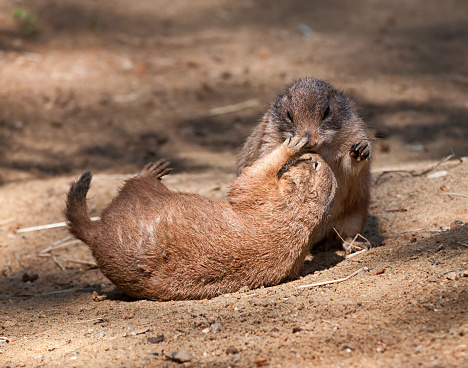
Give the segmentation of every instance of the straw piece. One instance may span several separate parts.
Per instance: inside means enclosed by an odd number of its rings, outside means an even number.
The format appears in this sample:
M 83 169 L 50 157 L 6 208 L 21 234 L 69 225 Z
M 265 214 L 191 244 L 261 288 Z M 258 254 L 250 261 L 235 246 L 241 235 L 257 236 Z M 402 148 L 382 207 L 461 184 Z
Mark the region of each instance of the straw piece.
M 26 228 L 18 229 L 16 233 L 22 233 L 43 230 L 67 226 L 67 222 L 62 222 L 58 223 L 55 223 L 30 227 Z M 94 217 L 90 218 L 91 221 L 95 221 L 100 220 L 100 217 Z

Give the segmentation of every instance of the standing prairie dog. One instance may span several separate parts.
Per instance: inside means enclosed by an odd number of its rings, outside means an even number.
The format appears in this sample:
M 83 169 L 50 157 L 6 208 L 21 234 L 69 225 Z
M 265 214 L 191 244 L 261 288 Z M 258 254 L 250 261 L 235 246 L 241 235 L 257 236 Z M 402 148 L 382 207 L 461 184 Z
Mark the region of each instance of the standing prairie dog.
M 309 135 L 309 150 L 319 154 L 331 168 L 336 178 L 338 185 L 336 196 L 327 220 L 322 223 L 311 241 L 311 246 L 335 235 L 334 228 L 344 240 L 343 247 L 346 251 L 357 250 L 361 247 L 367 247 L 367 243 L 351 241 L 357 234 L 362 232 L 367 220 L 370 197 L 370 161 L 375 139 L 356 112 L 350 100 L 327 83 L 313 78 L 307 78 L 295 82 L 272 104 L 246 141 L 238 157 L 237 168 L 238 176 L 247 167 L 251 166 L 256 160 L 268 154 L 281 144 L 288 135 Z
M 100 270 L 125 293 L 133 297 L 164 300 L 209 298 L 224 293 L 233 292 L 244 286 L 251 288 L 274 285 L 297 275 L 309 250 L 309 236 L 315 237 L 318 224 L 327 216 L 336 191 L 336 181 L 330 168 L 318 155 L 303 152 L 302 148 L 309 143 L 305 136 L 296 136 L 286 140 L 267 155 L 245 170 L 232 184 L 227 201 L 216 201 L 195 194 L 172 192 L 162 184 L 161 177 L 171 171 L 164 160 L 146 166 L 140 174 L 126 182 L 117 196 L 103 212 L 99 221 L 91 222 L 87 214 L 86 196 L 90 186 L 91 175 L 88 171 L 72 185 L 68 194 L 65 213 L 71 234 L 89 245 Z

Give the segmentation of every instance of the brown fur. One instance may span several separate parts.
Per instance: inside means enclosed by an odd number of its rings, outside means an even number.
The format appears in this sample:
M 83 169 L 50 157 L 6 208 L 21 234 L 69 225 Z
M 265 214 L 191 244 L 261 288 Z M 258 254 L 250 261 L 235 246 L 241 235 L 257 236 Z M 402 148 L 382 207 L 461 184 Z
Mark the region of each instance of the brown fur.
M 309 149 L 319 154 L 332 169 L 338 184 L 338 189 L 328 219 L 320 224 L 311 242 L 311 246 L 325 239 L 335 235 L 333 227 L 346 239 L 352 238 L 358 233 L 362 233 L 367 219 L 370 196 L 370 156 L 375 139 L 358 116 L 349 99 L 325 82 L 311 78 L 307 78 L 296 82 L 272 105 L 246 141 L 238 157 L 238 175 L 258 159 L 268 154 L 284 141 L 288 135 L 308 135 L 310 140 Z M 359 147 L 352 147 L 359 143 L 363 144 Z M 347 249 L 348 245 L 344 243 L 343 247 Z
M 148 165 L 138 176 L 127 181 L 118 195 L 102 213 L 101 220 L 94 223 L 89 222 L 86 205 L 86 194 L 90 186 L 91 174 L 86 172 L 71 188 L 68 195 L 66 213 L 71 233 L 89 245 L 100 269 L 112 282 L 133 298 L 166 299 L 210 298 L 223 293 L 233 292 L 244 286 L 251 288 L 273 285 L 296 276 L 308 251 L 309 236 L 314 236 L 318 224 L 327 214 L 336 190 L 336 182 L 332 171 L 318 155 L 300 152 L 308 139 L 295 137 L 288 140 L 247 169 L 233 182 L 227 201 L 215 201 L 195 194 L 172 192 L 159 181 L 167 168 L 167 161 Z

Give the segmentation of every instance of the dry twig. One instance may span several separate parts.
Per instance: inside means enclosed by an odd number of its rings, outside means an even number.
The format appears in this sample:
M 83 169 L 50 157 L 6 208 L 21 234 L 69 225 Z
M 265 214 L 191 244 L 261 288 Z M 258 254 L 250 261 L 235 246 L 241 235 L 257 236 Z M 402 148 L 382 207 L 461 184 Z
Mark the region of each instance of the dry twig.
M 68 236 L 64 238 L 55 242 L 51 245 L 41 251 L 40 250 L 39 256 L 46 256 L 48 255 L 44 253 L 48 253 L 54 250 L 81 242 L 80 240 L 75 239 L 74 240 L 72 236 Z
M 89 287 L 85 287 L 83 288 L 74 288 L 62 290 L 58 290 L 44 293 L 36 294 L 23 294 L 13 295 L 2 297 L 0 297 L 0 300 L 18 299 L 23 298 L 31 298 L 36 297 L 47 296 L 56 294 L 71 293 L 69 292 L 84 291 L 93 290 L 93 288 Z
M 440 161 L 436 164 L 425 170 L 419 173 L 418 173 L 413 170 L 393 170 L 383 171 L 375 180 L 375 184 L 377 185 L 382 177 L 387 174 L 392 173 L 399 173 L 397 174 L 404 173 L 409 174 L 414 177 L 419 177 L 427 174 L 433 171 L 439 166 L 444 163 L 452 159 L 456 159 L 460 162 L 458 164 L 464 163 L 463 162 L 463 160 L 459 157 L 454 154 L 451 154 Z
M 91 261 L 87 261 L 75 259 L 71 259 L 65 258 L 67 259 L 63 259 L 63 261 L 77 263 L 86 265 L 95 266 L 97 267 L 97 264 L 95 262 Z
M 74 244 L 80 243 L 81 241 L 73 238 L 72 236 L 68 236 L 55 242 L 51 245 L 41 251 L 38 255 L 40 257 L 51 257 L 52 259 L 62 271 L 66 271 L 66 269 L 60 262 L 56 256 L 51 253 L 51 251 L 68 246 Z
M 349 243 L 342 238 L 342 237 L 334 227 L 333 228 L 333 229 L 341 240 L 342 240 L 343 244 L 349 244 L 347 251 L 354 248 L 353 247 L 353 246 L 356 241 L 357 238 L 359 237 L 365 240 L 365 244 L 369 245 L 368 246 L 368 248 L 361 249 L 361 250 L 353 254 L 355 255 L 360 254 L 366 251 L 372 247 L 372 245 L 369 240 L 365 238 L 365 237 L 358 233 L 351 242 L 352 243 Z M 344 257 L 347 258 L 351 258 L 348 256 Z
M 346 259 L 352 258 L 368 251 L 368 249 L 363 249 L 363 250 L 353 253 L 346 255 L 345 258 Z
M 79 321 L 75 321 L 76 324 L 78 324 L 90 322 L 100 321 L 104 321 L 106 319 L 103 317 L 99 317 L 95 318 L 86 320 Z
M 328 281 L 321 282 L 303 285 L 296 287 L 299 288 L 307 288 L 312 287 L 325 285 L 329 284 L 342 282 L 347 280 L 352 277 L 363 271 L 368 271 L 368 267 L 364 267 L 360 269 L 351 274 L 346 277 L 339 279 Z
M 459 196 L 463 197 L 468 198 L 468 195 L 460 193 L 442 193 L 446 195 Z
M 83 288 L 73 288 L 62 290 L 53 291 L 39 294 L 34 296 L 44 296 L 58 294 L 73 292 L 78 291 L 92 290 L 94 288 L 89 287 L 85 287 Z
M 258 105 L 259 103 L 257 99 L 251 99 L 246 101 L 231 105 L 215 108 L 211 109 L 209 113 L 210 116 L 214 116 L 235 112 L 240 111 Z
M 31 227 L 26 228 L 18 229 L 16 233 L 22 233 L 36 231 L 49 229 L 67 226 L 67 222 L 58 222 L 60 223 L 55 223 L 42 225 Z M 100 220 L 100 217 L 94 217 L 90 218 L 91 221 L 95 221 Z
M 3 226 L 11 223 L 15 221 L 15 218 L 10 218 L 6 219 L 0 221 L 0 226 Z
M 65 267 L 62 265 L 54 255 L 50 255 L 53 260 L 59 267 L 62 271 L 66 271 Z
M 15 249 L 13 249 L 12 252 L 15 258 L 20 266 L 21 268 L 22 266 L 23 270 L 26 270 L 26 268 L 22 263 L 19 256 L 18 255 Z
M 451 229 L 449 228 L 442 229 L 430 228 L 415 228 L 417 229 L 413 229 L 402 231 L 399 233 L 401 234 L 415 232 L 425 231 L 430 232 L 441 232 Z

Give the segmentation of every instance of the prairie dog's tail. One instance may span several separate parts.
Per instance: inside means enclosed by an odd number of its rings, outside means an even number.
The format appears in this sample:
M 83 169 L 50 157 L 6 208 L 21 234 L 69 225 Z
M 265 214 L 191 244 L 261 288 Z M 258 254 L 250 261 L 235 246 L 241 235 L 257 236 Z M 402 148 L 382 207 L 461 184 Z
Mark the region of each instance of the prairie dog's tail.
M 70 233 L 78 239 L 89 245 L 91 239 L 95 231 L 99 225 L 96 223 L 91 221 L 88 215 L 88 210 L 86 202 L 86 196 L 91 184 L 92 174 L 88 171 L 83 174 L 78 181 L 74 182 L 71 186 L 67 196 L 65 214 L 67 220 Z

